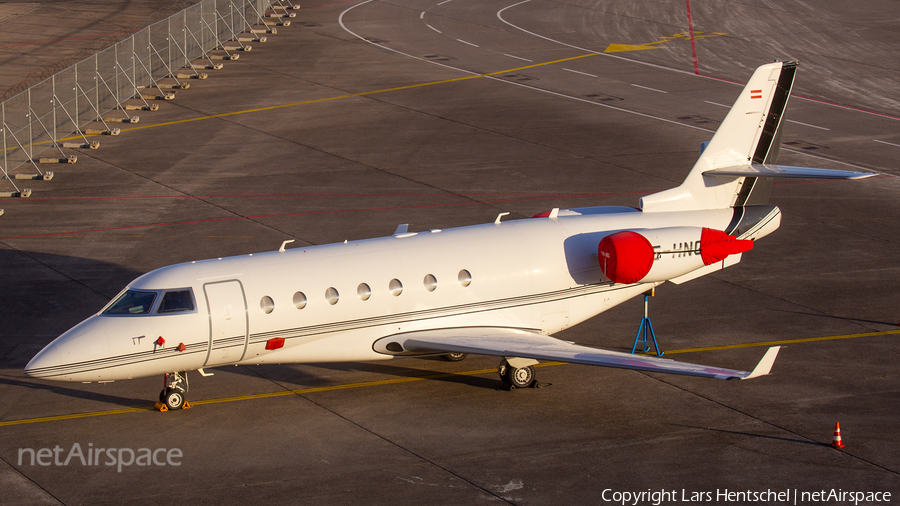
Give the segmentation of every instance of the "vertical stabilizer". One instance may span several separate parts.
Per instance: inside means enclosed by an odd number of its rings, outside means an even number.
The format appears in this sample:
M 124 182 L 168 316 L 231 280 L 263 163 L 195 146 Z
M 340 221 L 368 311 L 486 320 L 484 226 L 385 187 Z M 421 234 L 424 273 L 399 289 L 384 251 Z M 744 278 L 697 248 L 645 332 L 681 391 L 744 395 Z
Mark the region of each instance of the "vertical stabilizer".
M 644 212 L 716 209 L 766 203 L 771 182 L 767 177 L 738 177 L 728 178 L 704 176 L 704 172 L 720 169 L 774 163 L 780 144 L 782 119 L 791 91 L 798 62 L 776 62 L 761 66 L 755 72 L 683 183 L 678 187 L 643 197 L 640 206 Z

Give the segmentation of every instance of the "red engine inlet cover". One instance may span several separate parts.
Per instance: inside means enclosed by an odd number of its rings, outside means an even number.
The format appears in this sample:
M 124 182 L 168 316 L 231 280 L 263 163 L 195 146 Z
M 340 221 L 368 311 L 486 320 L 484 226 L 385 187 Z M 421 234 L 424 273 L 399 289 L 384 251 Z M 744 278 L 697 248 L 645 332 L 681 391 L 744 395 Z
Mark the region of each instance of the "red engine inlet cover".
M 631 231 L 621 231 L 605 237 L 600 241 L 598 249 L 598 261 L 607 278 L 616 283 L 634 283 L 645 277 L 649 272 L 653 264 L 654 252 L 651 243 L 639 233 Z

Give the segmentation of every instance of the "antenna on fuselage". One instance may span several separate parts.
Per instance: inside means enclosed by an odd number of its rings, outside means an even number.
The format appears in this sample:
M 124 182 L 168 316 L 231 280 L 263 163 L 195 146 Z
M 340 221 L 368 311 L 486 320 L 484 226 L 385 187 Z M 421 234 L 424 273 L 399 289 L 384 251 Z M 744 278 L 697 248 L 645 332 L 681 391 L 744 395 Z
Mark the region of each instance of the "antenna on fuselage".
M 286 245 L 296 241 L 293 239 L 289 240 L 285 240 L 281 245 L 278 251 L 280 253 L 286 252 L 285 251 L 285 249 Z

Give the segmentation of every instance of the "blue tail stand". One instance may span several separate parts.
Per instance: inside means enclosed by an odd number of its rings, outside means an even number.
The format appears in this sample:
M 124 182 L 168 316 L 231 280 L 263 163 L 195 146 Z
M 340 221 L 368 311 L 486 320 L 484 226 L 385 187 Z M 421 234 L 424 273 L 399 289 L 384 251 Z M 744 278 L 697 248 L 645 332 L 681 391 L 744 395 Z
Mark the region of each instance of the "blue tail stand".
M 634 343 L 631 354 L 634 354 L 639 342 L 643 341 L 643 352 L 647 353 L 651 351 L 648 341 L 648 333 L 651 338 L 656 351 L 656 356 L 661 356 L 665 353 L 660 351 L 648 313 L 649 297 L 654 295 L 655 289 L 652 289 L 644 293 L 644 315 L 641 321 Z

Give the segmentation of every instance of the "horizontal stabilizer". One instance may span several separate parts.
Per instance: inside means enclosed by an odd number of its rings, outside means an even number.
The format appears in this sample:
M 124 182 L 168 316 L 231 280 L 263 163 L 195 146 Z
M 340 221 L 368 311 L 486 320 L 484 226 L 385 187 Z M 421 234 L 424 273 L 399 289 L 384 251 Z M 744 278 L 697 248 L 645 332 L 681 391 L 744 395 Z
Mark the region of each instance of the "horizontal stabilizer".
M 647 356 L 637 355 L 577 345 L 529 330 L 495 327 L 464 327 L 418 331 L 392 335 L 378 340 L 373 346 L 376 351 L 389 354 L 404 355 L 441 352 L 464 353 L 558 361 L 572 363 L 722 379 L 749 379 L 769 373 L 778 351 L 777 347 L 770 348 L 761 361 L 752 372 L 713 367 Z
M 702 176 L 729 177 L 770 177 L 793 178 L 824 179 L 862 179 L 877 175 L 878 173 L 801 167 L 767 164 L 750 164 L 752 165 L 736 166 L 704 171 Z

